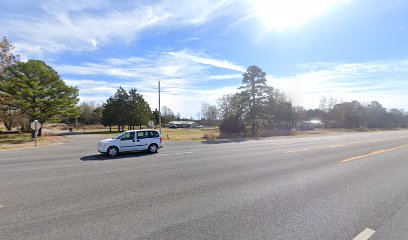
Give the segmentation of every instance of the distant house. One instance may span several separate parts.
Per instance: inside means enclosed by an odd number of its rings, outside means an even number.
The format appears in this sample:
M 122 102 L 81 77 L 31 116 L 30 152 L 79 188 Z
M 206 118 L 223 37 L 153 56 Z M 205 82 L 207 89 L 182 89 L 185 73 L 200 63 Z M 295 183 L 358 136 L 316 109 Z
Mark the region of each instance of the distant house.
M 319 120 L 314 120 L 310 121 L 305 121 L 297 122 L 296 127 L 297 130 L 302 130 L 307 131 L 314 130 L 316 128 L 321 128 L 324 124 Z
M 191 121 L 172 121 L 167 124 L 169 128 L 198 128 L 201 126 L 195 122 Z

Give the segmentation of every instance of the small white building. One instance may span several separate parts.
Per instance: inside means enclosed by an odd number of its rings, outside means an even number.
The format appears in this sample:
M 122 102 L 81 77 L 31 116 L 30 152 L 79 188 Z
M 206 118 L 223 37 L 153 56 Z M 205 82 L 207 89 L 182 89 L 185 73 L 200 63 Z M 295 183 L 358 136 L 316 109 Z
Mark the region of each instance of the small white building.
M 199 126 L 200 125 L 195 122 L 191 121 L 172 121 L 167 124 L 169 128 L 198 128 Z
M 324 124 L 319 120 L 313 120 L 309 121 L 305 121 L 297 122 L 296 126 L 297 130 L 306 130 L 306 131 L 310 130 L 314 130 L 316 128 L 320 128 L 324 126 Z

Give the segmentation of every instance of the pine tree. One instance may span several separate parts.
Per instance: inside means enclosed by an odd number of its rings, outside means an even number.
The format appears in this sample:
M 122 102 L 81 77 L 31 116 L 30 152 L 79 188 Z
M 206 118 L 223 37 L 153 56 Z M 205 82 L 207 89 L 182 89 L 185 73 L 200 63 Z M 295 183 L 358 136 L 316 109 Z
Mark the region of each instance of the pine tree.
M 29 121 L 37 120 L 43 123 L 49 120 L 55 121 L 59 121 L 66 117 L 73 116 L 77 116 L 79 113 L 77 105 L 78 101 L 78 89 L 73 87 L 67 86 L 56 71 L 42 61 L 36 60 L 30 60 L 26 62 L 19 62 L 6 68 L 5 69 L 0 80 L 0 92 L 2 97 L 10 99 L 7 105 L 19 110 L 28 117 Z M 39 134 L 41 136 L 41 128 Z

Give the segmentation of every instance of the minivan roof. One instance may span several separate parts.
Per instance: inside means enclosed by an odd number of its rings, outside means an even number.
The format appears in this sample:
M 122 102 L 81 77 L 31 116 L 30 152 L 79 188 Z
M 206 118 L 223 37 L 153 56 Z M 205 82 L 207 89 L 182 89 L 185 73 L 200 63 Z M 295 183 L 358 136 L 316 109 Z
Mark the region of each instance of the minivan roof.
M 131 132 L 146 131 L 155 131 L 159 132 L 159 130 L 153 129 L 139 129 L 135 130 L 128 130 L 124 132 Z

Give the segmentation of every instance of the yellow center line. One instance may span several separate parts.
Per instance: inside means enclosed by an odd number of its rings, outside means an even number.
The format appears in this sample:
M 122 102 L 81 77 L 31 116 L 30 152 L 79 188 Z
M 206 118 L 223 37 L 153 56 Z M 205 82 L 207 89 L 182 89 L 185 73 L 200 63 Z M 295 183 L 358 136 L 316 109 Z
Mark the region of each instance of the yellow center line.
M 331 145 L 327 146 L 323 146 L 311 148 L 300 149 L 287 151 L 284 153 L 290 153 L 303 152 L 307 151 L 323 149 L 328 148 L 332 148 L 343 147 L 345 146 L 358 144 L 367 143 L 377 142 L 387 140 L 385 139 L 379 139 L 375 140 L 367 141 L 354 142 L 343 144 Z
M 350 162 L 351 161 L 358 160 L 372 156 L 388 152 L 394 151 L 399 149 L 406 148 L 408 147 L 408 143 L 407 145 L 404 145 L 393 148 L 380 150 L 372 152 L 368 154 L 363 155 L 354 157 L 340 161 L 342 163 Z

